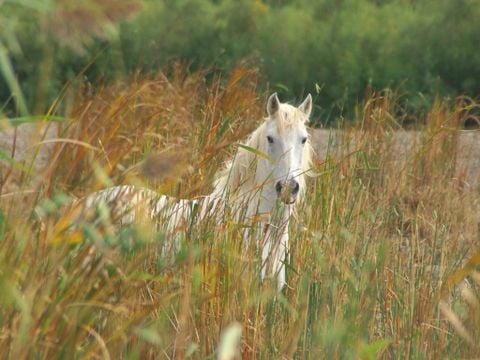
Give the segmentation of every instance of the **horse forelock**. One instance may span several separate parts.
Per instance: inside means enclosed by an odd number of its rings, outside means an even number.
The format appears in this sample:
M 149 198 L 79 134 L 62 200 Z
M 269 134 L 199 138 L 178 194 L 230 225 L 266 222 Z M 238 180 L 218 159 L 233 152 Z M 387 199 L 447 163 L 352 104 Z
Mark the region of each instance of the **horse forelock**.
M 278 111 L 277 111 L 273 117 L 274 121 L 275 121 L 278 133 L 283 136 L 292 128 L 296 126 L 303 126 L 307 119 L 305 114 L 299 109 L 289 104 L 281 103 Z

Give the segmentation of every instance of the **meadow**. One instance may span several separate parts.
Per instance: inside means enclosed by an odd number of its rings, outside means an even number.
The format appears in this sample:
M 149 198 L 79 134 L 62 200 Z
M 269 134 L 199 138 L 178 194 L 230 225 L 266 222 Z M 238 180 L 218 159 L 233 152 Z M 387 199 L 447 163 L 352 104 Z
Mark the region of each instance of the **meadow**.
M 477 187 L 467 186 L 456 161 L 458 134 L 464 122 L 479 106 L 466 100 L 448 106 L 437 101 L 425 115 L 419 143 L 400 159 L 391 140 L 404 119 L 395 95 L 390 92 L 371 93 L 356 107 L 355 116 L 343 125 L 342 146 L 315 160 L 314 176 L 308 179 L 307 195 L 291 225 L 291 260 L 287 267 L 288 287 L 278 294 L 274 283 L 258 281 L 258 255 L 253 247 L 243 256 L 242 226 L 226 215 L 221 224 L 207 222 L 184 229 L 182 250 L 171 260 L 161 257 L 160 248 L 165 239 L 160 225 L 116 226 L 104 212 L 94 219 L 76 219 L 77 231 L 62 231 L 72 220 L 68 207 L 72 200 L 113 184 L 139 184 L 177 197 L 188 198 L 211 192 L 214 175 L 235 152 L 236 144 L 258 126 L 265 114 L 266 93 L 259 90 L 259 74 L 240 65 L 226 78 L 205 79 L 206 72 L 189 72 L 179 65 L 168 77 L 161 73 L 147 77 L 138 75 L 110 84 L 81 82 L 77 89 L 64 89 L 28 141 L 34 156 L 48 146 L 49 159 L 38 167 L 33 160 L 15 160 L 14 154 L 2 150 L 0 224 L 0 346 L 3 358 L 174 359 L 211 359 L 219 357 L 218 349 L 229 346 L 220 334 L 234 323 L 242 331 L 238 353 L 226 358 L 263 359 L 410 359 L 475 358 L 479 355 L 480 333 L 480 244 Z M 42 128 L 56 126 L 59 132 L 54 138 L 42 139 Z

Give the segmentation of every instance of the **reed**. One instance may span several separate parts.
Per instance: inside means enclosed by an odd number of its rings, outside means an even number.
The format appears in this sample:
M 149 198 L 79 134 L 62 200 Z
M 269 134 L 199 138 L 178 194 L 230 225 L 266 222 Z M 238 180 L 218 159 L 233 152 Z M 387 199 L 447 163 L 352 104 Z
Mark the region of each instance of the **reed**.
M 208 220 L 199 225 L 189 227 L 181 234 L 184 245 L 172 260 L 160 256 L 165 233 L 148 224 L 119 229 L 101 210 L 96 219 L 84 219 L 78 232 L 58 232 L 75 215 L 66 210 L 73 197 L 80 197 L 110 184 L 135 183 L 184 198 L 211 191 L 211 180 L 224 161 L 233 154 L 235 143 L 245 137 L 261 121 L 265 99 L 257 90 L 258 73 L 240 66 L 227 78 L 205 82 L 205 72 L 190 74 L 178 66 L 167 76 L 161 73 L 152 79 L 138 76 L 117 85 L 83 84 L 64 109 L 66 121 L 58 124 L 58 137 L 47 140 L 54 144 L 50 161 L 33 173 L 29 164 L 18 164 L 10 176 L 2 178 L 2 190 L 11 182 L 18 184 L 14 193 L 2 194 L 0 212 L 0 345 L 6 358 L 216 358 L 222 332 L 231 324 L 242 329 L 239 351 L 244 359 L 285 358 L 388 358 L 471 358 L 478 355 L 480 339 L 478 227 L 476 192 L 465 187 L 457 159 L 458 130 L 466 109 L 449 109 L 438 102 L 426 116 L 426 125 L 411 146 L 399 145 L 396 135 L 402 132 L 393 94 L 375 92 L 358 110 L 352 126 L 346 127 L 326 158 L 317 159 L 314 178 L 309 181 L 306 199 L 291 227 L 291 260 L 287 267 L 289 287 L 278 294 L 273 283 L 258 281 L 259 255 L 253 247 L 243 255 L 242 228 L 226 210 L 220 225 Z

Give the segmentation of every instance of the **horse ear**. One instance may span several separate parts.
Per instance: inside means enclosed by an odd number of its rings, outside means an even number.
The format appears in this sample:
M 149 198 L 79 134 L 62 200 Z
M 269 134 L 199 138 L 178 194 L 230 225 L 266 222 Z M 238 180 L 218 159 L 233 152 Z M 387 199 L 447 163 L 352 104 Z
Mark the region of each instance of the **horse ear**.
M 308 95 L 301 105 L 298 107 L 301 111 L 305 113 L 307 117 L 309 117 L 311 113 L 312 109 L 312 98 L 311 94 L 308 94 Z
M 271 116 L 275 115 L 275 113 L 279 110 L 280 104 L 280 102 L 278 98 L 277 93 L 273 93 L 269 98 L 267 104 L 267 113 Z

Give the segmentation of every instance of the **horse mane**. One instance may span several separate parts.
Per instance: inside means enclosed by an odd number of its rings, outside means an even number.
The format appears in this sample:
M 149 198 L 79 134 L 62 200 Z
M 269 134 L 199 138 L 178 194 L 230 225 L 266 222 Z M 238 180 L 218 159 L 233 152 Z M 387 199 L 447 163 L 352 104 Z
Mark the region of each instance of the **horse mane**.
M 228 161 L 225 165 L 224 168 L 217 173 L 214 183 L 214 194 L 221 195 L 225 192 L 229 193 L 238 192 L 244 192 L 240 189 L 252 188 L 254 185 L 254 177 L 256 170 L 256 154 L 253 152 L 241 147 L 239 147 L 233 159 Z M 261 136 L 265 131 L 266 126 L 264 122 L 252 133 L 250 135 L 244 145 L 251 148 L 264 152 L 265 149 L 260 149 L 260 140 Z
M 264 184 L 255 184 L 255 176 L 257 169 L 257 159 L 258 155 L 255 152 L 242 147 L 239 147 L 234 158 L 226 163 L 223 169 L 218 172 L 214 181 L 214 189 L 213 194 L 221 197 L 224 193 L 238 195 L 256 191 L 258 187 Z M 275 117 L 278 131 L 283 133 L 300 122 L 305 122 L 305 114 L 300 110 L 288 104 L 282 103 Z M 265 141 L 260 141 L 266 139 L 266 122 L 270 119 L 267 117 L 263 123 L 250 135 L 244 144 L 249 148 L 255 149 L 263 153 L 267 151 Z M 300 197 L 303 198 L 305 190 L 305 176 L 310 176 L 310 170 L 312 166 L 313 148 L 308 138 L 304 148 L 302 171 L 301 175 L 297 179 L 301 189 Z

